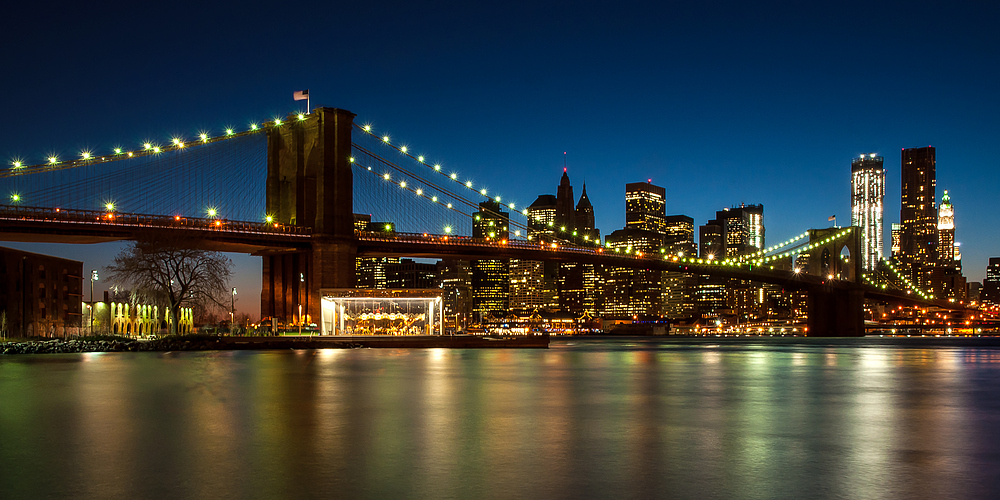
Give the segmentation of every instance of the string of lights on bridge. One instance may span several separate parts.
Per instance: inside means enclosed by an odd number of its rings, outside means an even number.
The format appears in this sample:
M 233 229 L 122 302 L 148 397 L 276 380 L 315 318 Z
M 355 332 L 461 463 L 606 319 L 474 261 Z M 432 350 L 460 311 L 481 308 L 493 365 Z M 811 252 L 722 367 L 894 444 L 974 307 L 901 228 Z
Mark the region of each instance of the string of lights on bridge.
M 371 124 L 360 125 L 356 124 L 354 126 L 364 133 L 381 140 L 385 145 L 395 150 L 401 154 L 413 160 L 456 183 L 463 186 L 469 190 L 483 196 L 488 196 L 488 190 L 484 187 L 476 188 L 471 180 L 462 181 L 458 172 L 447 173 L 443 171 L 440 163 L 430 163 L 426 161 L 425 156 L 421 155 L 414 156 L 408 146 L 404 145 L 397 146 L 391 142 L 391 138 L 387 133 L 380 136 L 373 131 Z M 506 206 L 515 213 L 527 216 L 528 212 L 527 208 L 523 208 L 518 212 L 517 208 L 518 204 L 510 201 Z M 502 197 L 498 195 L 493 197 L 494 201 L 500 204 L 502 201 Z
M 888 260 L 882 259 L 880 262 L 886 265 L 895 275 L 898 278 L 912 291 L 924 299 L 929 299 L 933 298 L 930 294 L 918 288 L 903 274 Z
M 209 135 L 208 131 L 201 130 L 194 139 L 174 136 L 165 145 L 149 140 L 143 142 L 139 148 L 129 150 L 118 145 L 106 154 L 99 154 L 91 150 L 83 150 L 79 152 L 79 157 L 74 159 L 60 159 L 56 154 L 50 154 L 44 163 L 29 164 L 22 158 L 13 158 L 10 162 L 11 168 L 0 172 L 0 178 L 91 165 L 108 162 L 137 158 L 182 150 L 188 147 L 203 145 L 267 131 L 285 124 L 286 120 L 275 116 L 274 120 L 259 122 L 251 122 L 246 129 L 239 131 L 232 127 L 226 127 L 221 135 Z M 367 134 L 378 138 L 386 145 L 456 183 L 482 196 L 487 196 L 489 191 L 484 187 L 477 189 L 470 180 L 461 181 L 457 172 L 449 174 L 443 172 L 440 164 L 431 164 L 426 161 L 424 156 L 413 156 L 407 146 L 398 146 L 391 143 L 388 135 L 378 136 L 372 132 L 371 124 L 363 126 L 355 124 L 358 129 Z M 524 216 L 528 214 L 527 207 L 517 211 L 517 204 L 509 201 L 506 206 L 514 212 Z M 24 201 L 20 193 L 11 193 L 11 202 L 18 203 Z M 293 116 L 301 122 L 310 116 L 301 112 Z M 493 198 L 498 204 L 502 202 L 502 197 L 496 194 Z
M 794 248 L 781 253 L 767 256 L 763 258 L 753 260 L 752 262 L 758 265 L 793 256 L 805 252 L 809 251 L 846 236 L 851 232 L 851 228 L 846 228 L 832 235 L 818 241 Z M 808 236 L 808 233 L 803 233 L 795 239 L 799 240 Z
M 349 161 L 354 164 L 377 176 L 383 180 L 399 187 L 430 203 L 440 206 L 446 209 L 462 215 L 471 218 L 472 216 L 454 205 L 454 203 L 445 200 L 440 196 L 426 192 L 423 187 L 411 185 L 402 179 L 397 179 L 388 172 L 380 173 L 376 172 L 371 165 L 365 165 L 357 161 L 357 158 L 351 157 Z M 455 229 L 450 226 L 445 226 L 443 229 L 446 235 L 450 235 Z M 475 206 L 473 202 L 459 198 L 457 199 L 466 205 Z M 392 224 L 388 223 L 385 228 L 386 232 L 393 230 Z M 516 237 L 521 237 L 521 229 L 513 231 Z
M 370 165 L 364 164 L 356 157 L 351 157 L 349 162 L 378 176 L 383 180 L 405 189 L 426 200 L 468 217 L 473 216 L 456 208 L 453 203 L 444 201 L 445 193 L 456 201 L 473 209 L 480 209 L 478 202 L 469 199 L 459 194 L 449 191 L 445 188 L 441 190 L 440 196 L 431 193 L 423 187 L 410 185 L 403 179 L 396 180 L 391 173 L 384 171 L 380 173 Z M 379 162 L 389 169 L 396 171 L 405 176 L 434 185 L 433 181 L 428 181 L 357 143 L 351 143 L 358 152 Z M 551 243 L 574 245 L 568 234 L 564 237 L 556 236 L 569 231 L 564 227 L 560 227 L 557 231 L 551 221 L 547 225 L 552 228 L 553 233 L 538 236 L 539 240 L 546 238 Z M 526 240 L 533 240 L 536 236 L 530 234 L 528 225 L 508 218 L 507 222 L 509 227 L 516 228 L 513 232 L 514 237 L 519 238 L 523 236 Z M 598 240 L 590 240 L 589 236 L 584 236 L 584 245 L 601 245 Z M 445 227 L 445 233 L 450 235 L 453 228 Z M 401 148 L 393 148 L 405 155 Z M 572 237 L 577 236 L 577 231 L 572 231 Z M 494 238 L 495 234 L 488 234 L 489 238 Z M 475 215 L 477 221 L 480 215 Z M 525 209 L 525 216 L 529 210 Z M 423 157 L 413 158 L 417 160 Z M 512 202 L 509 206 L 515 206 Z
M 739 256 L 733 259 L 725 259 L 728 261 L 735 261 L 742 262 L 748 260 L 755 260 L 755 258 L 763 256 L 772 252 L 796 243 L 809 236 L 807 231 L 795 237 L 787 240 L 786 240 L 776 245 L 773 245 L 757 252 Z
M 91 150 L 83 150 L 79 152 L 79 158 L 67 160 L 61 160 L 56 154 L 50 154 L 44 163 L 28 164 L 21 158 L 13 158 L 10 162 L 11 168 L 0 172 L 0 177 L 29 174 L 65 168 L 71 168 L 100 163 L 136 158 L 181 150 L 187 147 L 197 146 L 263 132 L 284 125 L 287 121 L 276 117 L 272 120 L 261 122 L 251 122 L 245 130 L 238 131 L 232 127 L 226 127 L 221 135 L 212 136 L 206 131 L 201 131 L 193 138 L 173 137 L 167 142 L 162 144 L 149 140 L 143 142 L 139 148 L 129 150 L 119 146 L 114 147 L 110 152 L 100 155 Z M 301 112 L 293 116 L 299 121 L 305 120 L 310 116 Z

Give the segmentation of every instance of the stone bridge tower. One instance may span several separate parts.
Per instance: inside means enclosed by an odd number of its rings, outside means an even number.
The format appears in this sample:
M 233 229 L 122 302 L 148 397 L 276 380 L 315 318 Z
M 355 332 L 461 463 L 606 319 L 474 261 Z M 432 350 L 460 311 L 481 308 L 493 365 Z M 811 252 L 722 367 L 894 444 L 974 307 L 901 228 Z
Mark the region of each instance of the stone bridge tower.
M 862 275 L 861 233 L 859 227 L 851 227 L 850 233 L 845 237 L 835 239 L 810 250 L 808 261 L 808 273 L 824 277 L 834 276 L 826 284 L 808 289 L 808 336 L 864 336 L 863 309 L 864 293 L 860 286 L 863 282 Z M 842 228 L 809 229 L 809 242 L 817 243 L 840 232 Z
M 261 313 L 286 324 L 319 322 L 321 307 L 320 289 L 328 288 L 352 288 L 355 284 L 355 260 L 357 252 L 353 221 L 353 179 L 350 160 L 354 114 L 345 110 L 330 108 L 318 108 L 303 120 L 289 118 L 283 125 L 268 130 L 267 145 L 266 205 L 268 214 L 278 223 L 313 227 L 310 249 L 301 251 L 267 252 L 263 254 Z

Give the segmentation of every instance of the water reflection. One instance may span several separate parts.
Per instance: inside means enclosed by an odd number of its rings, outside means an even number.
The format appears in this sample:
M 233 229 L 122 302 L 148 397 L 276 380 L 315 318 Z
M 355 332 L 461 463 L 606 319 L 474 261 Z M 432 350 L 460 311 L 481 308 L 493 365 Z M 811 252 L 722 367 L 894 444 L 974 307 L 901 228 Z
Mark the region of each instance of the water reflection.
M 1000 390 L 997 351 L 985 348 L 937 348 L 766 342 L 736 344 L 632 340 L 624 342 L 571 340 L 541 351 L 485 350 L 356 350 L 208 353 L 137 353 L 0 357 L 0 497 L 146 498 L 209 497 L 273 498 L 312 496 L 363 498 L 652 498 L 962 498 L 986 496 L 1000 469 L 996 420 Z

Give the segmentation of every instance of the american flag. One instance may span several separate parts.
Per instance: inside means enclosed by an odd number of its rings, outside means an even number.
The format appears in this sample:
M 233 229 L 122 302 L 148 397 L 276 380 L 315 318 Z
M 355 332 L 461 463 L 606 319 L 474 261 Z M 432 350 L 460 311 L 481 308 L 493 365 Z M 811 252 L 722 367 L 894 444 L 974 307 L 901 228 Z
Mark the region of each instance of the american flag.
M 309 96 L 309 91 L 308 89 L 306 90 L 298 91 L 294 92 L 293 97 L 294 100 L 297 101 L 303 100 L 307 100 Z

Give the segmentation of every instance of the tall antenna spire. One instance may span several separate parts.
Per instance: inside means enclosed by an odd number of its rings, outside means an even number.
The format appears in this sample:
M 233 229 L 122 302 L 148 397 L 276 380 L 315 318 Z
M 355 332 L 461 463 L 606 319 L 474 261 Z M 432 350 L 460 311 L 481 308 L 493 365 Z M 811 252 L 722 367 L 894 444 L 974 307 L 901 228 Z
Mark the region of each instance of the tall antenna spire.
M 564 151 L 564 172 L 567 172 L 567 152 Z

